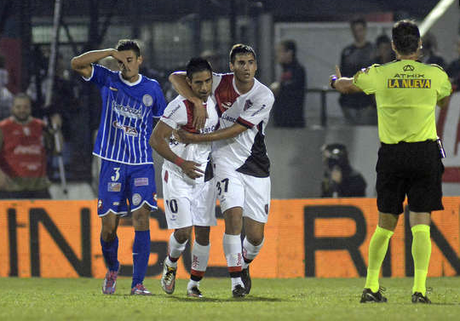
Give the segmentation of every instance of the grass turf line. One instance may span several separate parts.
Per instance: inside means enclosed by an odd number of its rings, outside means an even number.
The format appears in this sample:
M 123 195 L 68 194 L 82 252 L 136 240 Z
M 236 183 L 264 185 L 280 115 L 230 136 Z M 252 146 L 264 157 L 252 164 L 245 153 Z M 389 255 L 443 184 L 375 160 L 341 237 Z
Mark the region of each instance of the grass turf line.
M 314 278 L 284 279 L 253 279 L 253 287 L 250 295 L 243 299 L 231 299 L 230 279 L 204 278 L 200 287 L 206 297 L 201 299 L 186 298 L 186 280 L 177 280 L 175 293 L 171 296 L 163 293 L 158 279 L 148 279 L 143 283 L 154 295 L 150 297 L 129 296 L 131 280 L 124 278 L 118 279 L 116 294 L 111 296 L 101 294 L 102 280 L 85 278 L 76 279 L 0 278 L 0 320 L 173 320 L 222 320 L 356 320 L 457 320 L 460 314 L 460 278 L 456 277 L 428 279 L 428 285 L 435 290 L 429 295 L 433 305 L 415 305 L 411 303 L 412 278 L 392 279 L 383 279 L 380 284 L 387 288 L 386 295 L 389 301 L 387 304 L 360 304 L 359 299 L 365 279 L 318 279 Z

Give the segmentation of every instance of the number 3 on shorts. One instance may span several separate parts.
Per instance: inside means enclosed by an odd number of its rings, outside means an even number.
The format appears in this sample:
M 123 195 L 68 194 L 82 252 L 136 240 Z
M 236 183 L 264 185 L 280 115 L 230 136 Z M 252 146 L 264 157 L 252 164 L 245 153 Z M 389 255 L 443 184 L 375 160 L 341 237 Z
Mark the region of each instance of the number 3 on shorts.
M 222 180 L 217 182 L 216 185 L 217 191 L 218 189 L 218 195 L 221 195 L 222 193 L 222 188 L 224 193 L 228 192 L 228 186 L 229 180 L 230 179 L 226 178 Z

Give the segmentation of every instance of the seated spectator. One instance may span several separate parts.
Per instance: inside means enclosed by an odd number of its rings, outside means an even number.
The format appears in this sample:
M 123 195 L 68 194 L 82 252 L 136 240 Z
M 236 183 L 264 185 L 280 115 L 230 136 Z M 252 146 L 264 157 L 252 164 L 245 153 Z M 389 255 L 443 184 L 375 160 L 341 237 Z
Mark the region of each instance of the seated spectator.
M 444 68 L 446 64 L 444 58 L 440 56 L 440 55 L 437 51 L 437 42 L 436 38 L 432 33 L 428 32 L 422 38 L 422 55 L 421 60 L 423 63 L 430 64 L 436 64 Z
M 460 37 L 457 42 L 457 47 L 458 57 L 449 64 L 446 71 L 450 78 L 452 83 L 453 89 L 455 91 L 459 91 L 460 89 Z
M 6 69 L 5 60 L 4 56 L 0 54 L 0 120 L 7 118 L 10 114 L 10 109 L 12 104 L 13 96 L 6 86 L 8 83 L 8 72 Z
M 306 84 L 306 74 L 305 69 L 298 61 L 296 55 L 296 43 L 292 40 L 284 40 L 277 46 L 277 59 L 282 69 L 280 80 L 271 84 L 270 88 L 273 92 L 276 98 L 273 108 L 273 113 L 274 125 L 277 127 L 288 127 L 292 128 L 305 127 L 304 110 L 304 104 Z
M 47 131 L 44 122 L 31 116 L 31 99 L 25 94 L 21 93 L 14 97 L 11 112 L 11 116 L 0 122 L 0 199 L 18 199 L 51 198 L 48 188 L 50 186 L 50 182 L 47 177 L 47 171 L 46 167 L 47 159 L 47 151 L 52 149 L 53 136 Z
M 396 57 L 394 51 L 392 50 L 390 38 L 385 34 L 381 34 L 376 40 L 376 56 L 374 60 L 376 64 L 384 64 L 392 61 L 396 59 Z
M 362 175 L 351 167 L 348 157 L 346 146 L 341 144 L 329 144 L 322 147 L 322 153 L 324 168 L 324 176 L 321 188 L 321 197 L 362 197 L 366 196 L 366 187 L 367 185 Z

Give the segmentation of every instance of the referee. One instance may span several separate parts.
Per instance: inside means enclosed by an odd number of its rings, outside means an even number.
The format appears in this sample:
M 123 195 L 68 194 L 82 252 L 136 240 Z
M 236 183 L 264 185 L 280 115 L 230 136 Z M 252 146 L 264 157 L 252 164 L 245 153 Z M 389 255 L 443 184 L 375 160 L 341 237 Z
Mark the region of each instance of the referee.
M 424 64 L 417 60 L 422 44 L 418 27 L 413 21 L 403 20 L 394 24 L 392 31 L 392 49 L 396 52 L 397 60 L 383 65 L 375 64 L 356 73 L 353 78 L 341 77 L 340 71 L 336 66 L 336 74 L 330 77 L 330 85 L 341 93 L 350 93 L 363 92 L 367 94 L 375 94 L 378 116 L 378 129 L 381 146 L 378 153 L 376 190 L 379 221 L 369 245 L 369 258 L 366 283 L 361 299 L 361 303 L 372 302 L 387 302 L 379 285 L 379 276 L 380 268 L 387 251 L 389 241 L 394 232 L 399 217 L 403 212 L 403 202 L 407 194 L 410 213 L 410 223 L 413 237 L 412 252 L 415 268 L 412 303 L 431 303 L 426 294 L 426 279 L 431 252 L 430 227 L 432 211 L 442 210 L 442 176 L 444 169 L 441 159 L 444 153 L 441 144 L 437 142 L 435 111 L 436 104 L 442 108 L 447 105 L 452 88 L 447 75 L 440 66 Z

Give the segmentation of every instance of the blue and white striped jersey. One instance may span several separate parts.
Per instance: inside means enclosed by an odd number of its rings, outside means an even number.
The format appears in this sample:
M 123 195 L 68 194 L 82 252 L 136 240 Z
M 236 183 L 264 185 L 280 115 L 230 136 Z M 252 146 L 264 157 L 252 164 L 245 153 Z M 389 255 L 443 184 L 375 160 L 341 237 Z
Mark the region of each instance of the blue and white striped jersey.
M 142 164 L 153 164 L 152 149 L 148 143 L 153 129 L 153 118 L 161 117 L 166 106 L 164 97 L 158 82 L 141 75 L 136 83 L 131 83 L 123 79 L 120 72 L 114 72 L 102 66 L 94 64 L 90 78 L 84 79 L 99 85 L 102 101 L 102 107 L 101 120 L 94 148 L 93 154 L 107 160 L 127 164 L 137 165 Z

